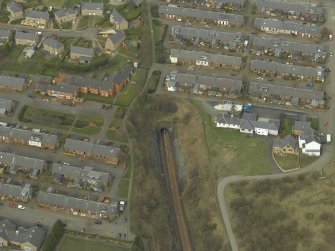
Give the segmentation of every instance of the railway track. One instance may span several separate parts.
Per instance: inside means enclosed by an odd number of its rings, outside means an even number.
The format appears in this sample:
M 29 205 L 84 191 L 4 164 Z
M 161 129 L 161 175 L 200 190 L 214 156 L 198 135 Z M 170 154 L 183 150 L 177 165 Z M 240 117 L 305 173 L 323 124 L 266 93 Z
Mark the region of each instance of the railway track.
M 159 134 L 159 138 L 161 147 L 161 154 L 163 159 L 163 163 L 165 175 L 166 182 L 170 196 L 171 203 L 172 203 L 175 214 L 177 226 L 177 230 L 180 243 L 180 245 L 183 251 L 191 251 L 192 249 L 191 242 L 187 226 L 185 217 L 181 198 L 177 180 L 176 165 L 173 153 L 172 143 L 171 136 L 170 132 L 166 129 L 162 129 Z

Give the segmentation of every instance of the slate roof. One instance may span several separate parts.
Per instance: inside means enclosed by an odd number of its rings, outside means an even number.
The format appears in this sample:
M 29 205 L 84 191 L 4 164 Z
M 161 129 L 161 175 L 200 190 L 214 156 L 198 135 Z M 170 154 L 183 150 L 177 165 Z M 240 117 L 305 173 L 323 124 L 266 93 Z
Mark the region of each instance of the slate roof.
M 80 210 L 93 213 L 99 214 L 103 214 L 109 216 L 114 216 L 118 215 L 119 211 L 118 212 L 117 204 L 113 203 L 108 204 L 79 198 L 72 197 L 64 195 L 49 192 L 39 191 L 37 197 L 37 201 L 42 204 L 56 205 L 57 206 L 67 208 L 71 208 L 75 210 Z
M 311 54 L 315 55 L 326 56 L 329 50 L 327 46 L 326 45 L 318 44 L 310 44 L 306 43 L 289 41 L 281 39 L 282 38 L 262 37 L 254 37 L 253 44 L 254 47 L 259 50 L 270 49 L 272 49 L 278 51 L 289 51 L 293 52 Z
M 9 30 L 4 29 L 0 29 L 0 39 L 8 39 L 10 37 L 11 33 L 11 31 Z
M 59 10 L 54 13 L 54 15 L 60 18 L 63 17 L 74 14 L 76 14 L 79 12 L 76 9 L 72 8 L 63 8 Z
M 293 128 L 294 131 L 305 131 L 311 129 L 311 122 L 303 121 L 295 121 Z
M 256 121 L 257 118 L 257 114 L 255 113 L 243 113 L 242 118 L 240 120 L 240 128 L 244 130 L 254 130 L 253 124 L 250 122 L 255 121 Z
M 290 146 L 291 148 L 296 149 L 297 147 L 297 139 L 290 134 L 286 136 L 281 138 L 279 136 L 274 139 L 273 145 L 274 149 L 275 147 L 282 148 L 286 146 Z
M 48 46 L 53 48 L 54 49 L 58 49 L 64 46 L 64 44 L 56 39 L 55 38 L 51 38 L 51 37 L 49 38 L 45 38 L 43 42 L 43 44 L 47 45 Z
M 250 68 L 256 71 L 260 70 L 261 71 L 274 72 L 286 74 L 297 75 L 308 77 L 314 77 L 318 78 L 321 77 L 325 77 L 325 73 L 322 67 L 310 67 L 297 65 L 287 64 L 282 64 L 278 62 L 272 61 L 253 60 L 252 59 Z
M 85 10 L 102 10 L 104 9 L 104 5 L 103 3 L 99 3 L 93 2 L 91 3 L 87 2 L 83 2 L 81 8 Z
M 283 21 L 276 19 L 255 18 L 254 26 L 260 29 L 263 27 L 266 27 L 272 29 L 283 30 L 292 32 L 305 33 L 317 36 L 320 36 L 322 32 L 323 28 L 314 24 L 306 24 L 301 22 L 295 21 Z
M 299 135 L 299 140 L 304 140 L 306 145 L 307 144 L 312 142 L 316 142 L 320 144 L 321 144 L 321 136 L 319 132 L 315 130 L 311 129 L 306 129 L 308 130 L 303 131 L 303 133 Z
M 21 39 L 35 42 L 37 40 L 38 36 L 36 33 L 30 32 L 26 32 L 16 31 L 15 38 L 16 39 Z
M 7 219 L 6 219 L 0 222 L 0 236 L 4 239 L 10 242 L 20 243 L 24 244 L 25 243 L 29 243 L 33 245 L 33 246 L 37 248 L 41 246 L 45 237 L 45 232 L 42 228 L 37 226 L 33 226 L 28 228 L 18 227 L 13 223 Z
M 125 32 L 121 30 L 118 31 L 114 34 L 109 37 L 109 39 L 113 42 L 111 43 L 116 44 L 124 40 L 125 38 Z
M 26 86 L 26 80 L 23 78 L 17 77 L 13 77 L 4 75 L 0 75 L 0 85 L 9 86 L 7 87 L 22 89 Z
M 31 196 L 32 196 L 32 189 L 30 184 L 26 184 L 23 186 L 8 184 L 0 183 L 0 194 L 7 196 L 16 197 L 20 199 L 20 200 L 24 200 Z
M 234 125 L 240 125 L 240 119 L 237 117 L 227 114 L 218 114 L 216 118 L 216 122 L 219 123 Z
M 243 85 L 241 80 L 231 79 L 223 77 L 219 77 L 204 75 L 197 75 L 185 73 L 177 73 L 176 80 L 177 83 L 186 84 L 193 85 L 191 86 L 200 85 L 204 85 L 209 88 L 215 88 L 228 90 L 232 91 L 236 91 L 240 92 L 242 88 Z
M 307 5 L 298 3 L 291 3 L 282 1 L 264 0 L 256 0 L 256 6 L 257 8 L 270 9 L 282 11 L 286 13 L 290 12 L 294 13 L 298 15 L 309 14 L 316 14 L 320 15 L 320 16 L 325 14 L 325 9 L 320 7 L 316 7 L 311 5 Z
M 92 58 L 94 56 L 94 52 L 92 48 L 88 48 L 75 46 L 71 45 L 70 53 L 74 53 L 79 54 L 85 57 Z
M 32 18 L 40 19 L 49 20 L 49 16 L 48 12 L 39 11 L 33 10 L 26 10 L 25 13 L 25 17 Z
M 200 9 L 187 8 L 162 5 L 160 5 L 158 11 L 159 13 L 163 14 L 174 15 L 180 17 L 190 17 L 209 20 L 216 21 L 228 21 L 230 25 L 231 24 L 239 25 L 243 25 L 244 20 L 242 15 L 223 13 L 225 12 L 217 12 L 208 10 Z
M 298 97 L 299 99 L 312 100 L 317 100 L 319 101 L 324 100 L 325 95 L 324 91 L 321 91 L 304 88 L 299 88 L 288 86 L 287 86 L 272 84 L 259 83 L 251 82 L 249 86 L 249 91 L 250 95 L 255 96 L 259 95 L 268 96 L 277 95 L 289 97 Z
M 95 155 L 109 157 L 117 157 L 120 151 L 120 148 L 116 148 L 111 146 L 107 146 L 93 143 L 94 142 L 90 142 L 78 140 L 67 138 L 64 145 L 64 149 L 67 149 L 72 151 L 85 152 L 85 153 Z
M 111 14 L 110 18 L 115 22 L 119 24 L 125 21 L 125 18 L 115 9 L 114 9 Z
M 40 159 L 23 156 L 5 152 L 0 152 L 0 164 L 8 166 L 10 168 L 10 172 L 14 173 L 20 168 L 29 169 L 27 170 L 35 169 L 41 172 L 42 172 L 45 165 L 45 161 Z
M 9 111 L 13 106 L 14 105 L 14 101 L 12 100 L 0 98 L 0 109 L 4 109 L 5 111 Z
M 230 32 L 220 31 L 209 29 L 205 29 L 189 27 L 177 26 L 172 26 L 172 30 L 171 34 L 172 36 L 176 36 L 178 38 L 183 37 L 188 37 L 199 38 L 217 43 L 217 42 L 222 41 L 230 43 L 242 43 L 242 33 L 240 32 Z
M 15 13 L 18 12 L 23 11 L 23 9 L 22 5 L 21 5 L 18 3 L 14 1 L 11 1 L 8 5 L 8 7 L 11 11 Z
M 242 58 L 240 57 L 235 56 L 231 56 L 220 54 L 209 53 L 202 51 L 189 50 L 177 49 L 171 49 L 171 57 L 175 57 L 179 59 L 190 60 L 194 60 L 208 61 L 209 63 L 218 64 L 222 64 L 236 66 L 241 66 L 242 64 Z
M 280 120 L 278 119 L 270 119 L 267 121 L 250 121 L 253 127 L 256 128 L 260 128 L 265 129 L 278 131 L 280 127 Z
M 38 90 L 45 93 L 49 91 L 58 92 L 67 93 L 72 94 L 78 91 L 78 87 L 76 86 L 65 84 L 57 83 L 56 85 L 50 84 L 42 84 L 38 85 Z
M 243 5 L 245 4 L 246 0 L 217 0 L 218 3 L 222 5 L 223 4 L 238 4 Z

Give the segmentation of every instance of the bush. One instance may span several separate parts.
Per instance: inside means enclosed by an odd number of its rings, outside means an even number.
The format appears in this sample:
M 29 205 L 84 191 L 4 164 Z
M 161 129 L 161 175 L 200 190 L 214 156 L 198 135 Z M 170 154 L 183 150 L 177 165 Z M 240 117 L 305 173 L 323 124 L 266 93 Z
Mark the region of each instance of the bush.
M 24 117 L 24 115 L 28 107 L 26 106 L 28 105 L 24 105 L 18 115 L 18 117 L 19 121 L 26 122 L 22 120 L 25 118 Z
M 76 121 L 74 126 L 77 128 L 83 128 L 89 126 L 89 123 L 85 121 L 78 120 Z
M 64 225 L 62 221 L 61 220 L 57 220 L 54 224 L 46 239 L 43 247 L 43 251 L 53 251 L 56 247 L 62 238 L 64 234 Z

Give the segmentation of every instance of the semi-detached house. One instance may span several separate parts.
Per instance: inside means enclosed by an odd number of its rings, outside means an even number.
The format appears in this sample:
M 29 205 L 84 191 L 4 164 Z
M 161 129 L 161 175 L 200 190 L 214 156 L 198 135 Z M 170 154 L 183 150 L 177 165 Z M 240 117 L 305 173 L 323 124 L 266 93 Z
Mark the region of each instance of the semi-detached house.
M 251 60 L 250 70 L 258 74 L 268 74 L 276 77 L 278 76 L 285 77 L 283 76 L 290 77 L 294 77 L 304 81 L 311 80 L 320 82 L 324 82 L 326 78 L 326 73 L 324 68 L 320 66 L 316 67 L 309 67 L 297 65 L 288 64 L 284 64 L 277 62 L 273 61 Z
M 221 26 L 240 27 L 244 25 L 244 20 L 242 15 L 232 14 L 201 9 L 185 8 L 181 7 L 173 6 L 160 5 L 158 11 L 161 17 L 169 19 L 174 19 L 180 21 L 186 21 L 186 20 L 190 21 L 195 20 L 193 21 L 203 22 L 214 23 Z
M 188 50 L 178 49 L 171 49 L 170 59 L 171 63 L 178 63 L 188 65 L 195 65 L 201 67 L 206 67 L 226 69 L 236 71 L 240 71 L 242 67 L 242 58 L 235 56 L 229 56 L 220 54 L 208 53 L 201 51 Z
M 91 3 L 87 2 L 83 2 L 81 8 L 81 14 L 84 16 L 103 16 L 104 6 L 104 4 L 102 3 L 93 2 Z
M 256 18 L 254 24 L 254 28 L 263 31 L 267 33 L 276 34 L 283 34 L 299 36 L 314 39 L 320 40 L 322 36 L 323 28 L 320 26 L 313 24 L 306 24 L 301 22 L 295 21 L 283 21 L 276 19 L 275 19 Z
M 45 28 L 47 25 L 49 20 L 49 16 L 48 12 L 32 10 L 26 10 L 25 13 L 25 24 L 28 25 L 35 27 L 41 28 Z

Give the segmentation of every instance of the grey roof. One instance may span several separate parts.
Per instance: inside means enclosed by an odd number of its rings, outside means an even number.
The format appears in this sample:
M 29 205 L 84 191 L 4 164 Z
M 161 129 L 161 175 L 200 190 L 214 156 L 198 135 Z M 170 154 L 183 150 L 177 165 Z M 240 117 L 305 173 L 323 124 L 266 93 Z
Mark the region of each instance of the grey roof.
M 42 92 L 46 93 L 48 91 L 59 92 L 70 93 L 72 94 L 78 91 L 78 87 L 76 86 L 65 84 L 57 83 L 56 85 L 50 84 L 42 84 L 38 85 L 38 89 Z
M 303 121 L 295 121 L 293 128 L 293 130 L 298 131 L 305 131 L 311 129 L 311 122 Z
M 171 57 L 175 57 L 179 59 L 192 60 L 196 61 L 197 60 L 204 61 L 208 61 L 209 63 L 218 64 L 222 64 L 236 66 L 241 66 L 242 64 L 242 57 L 224 55 L 222 54 L 207 53 L 203 51 L 186 50 L 180 49 L 171 49 Z
M 13 107 L 14 103 L 14 101 L 12 100 L 0 98 L 0 109 L 4 109 L 4 110 L 8 111 Z
M 221 90 L 225 90 L 236 91 L 240 92 L 242 88 L 243 85 L 241 80 L 231 79 L 222 77 L 218 77 L 205 75 L 196 75 L 185 73 L 177 73 L 176 80 L 177 83 L 184 84 L 188 84 L 193 86 L 197 85 L 201 86 L 205 86 L 206 88 L 211 89 L 217 88 Z
M 121 30 L 120 30 L 115 33 L 116 34 L 111 35 L 109 39 L 111 40 L 113 44 L 119 43 L 120 42 L 124 40 L 125 38 L 125 32 Z
M 200 9 L 196 9 L 171 6 L 161 5 L 160 4 L 158 12 L 164 14 L 177 15 L 175 16 L 182 17 L 190 17 L 209 20 L 216 21 L 222 21 L 224 20 L 229 22 L 229 24 L 239 25 L 243 25 L 244 20 L 242 15 L 223 13 L 225 12 L 217 12 L 208 10 Z
M 249 130 L 253 130 L 254 129 L 252 123 L 250 122 L 255 121 L 256 121 L 257 117 L 257 114 L 255 113 L 243 113 L 242 118 L 240 120 L 240 128 L 245 130 L 245 129 Z
M 10 10 L 15 13 L 16 12 L 24 11 L 23 10 L 23 9 L 22 5 L 14 1 L 12 1 L 7 5 Z
M 104 4 L 102 3 L 93 2 L 91 3 L 87 2 L 83 2 L 81 8 L 85 10 L 103 10 L 104 8 Z
M 267 121 L 251 121 L 252 124 L 254 128 L 260 128 L 265 129 L 278 131 L 280 127 L 280 120 L 278 119 L 270 119 Z
M 120 148 L 109 146 L 97 144 L 90 142 L 78 140 L 67 138 L 64 145 L 64 148 L 73 151 L 86 152 L 84 153 L 95 155 L 109 157 L 117 157 L 120 151 Z
M 72 8 L 63 8 L 59 10 L 54 13 L 54 15 L 60 18 L 63 17 L 74 14 L 76 14 L 79 12 L 76 9 Z
M 49 16 L 48 12 L 39 11 L 33 10 L 26 10 L 25 13 L 26 19 L 27 17 L 30 18 L 35 18 L 40 19 L 49 20 Z
M 5 152 L 0 152 L 0 165 L 4 165 L 9 167 L 11 173 L 16 173 L 17 170 L 21 168 L 28 170 L 33 170 L 35 169 L 41 172 L 42 172 L 45 165 L 45 161 L 40 159 L 23 156 Z
M 125 21 L 125 18 L 115 9 L 114 9 L 111 14 L 110 18 L 114 20 L 115 22 L 119 24 L 120 23 L 121 23 Z
M 39 132 L 39 133 L 32 131 L 23 129 L 6 127 L 0 127 L 0 137 L 9 137 L 17 140 L 30 141 L 37 141 L 41 142 L 42 145 L 54 145 L 54 146 L 58 143 L 58 139 L 57 135 L 50 134 Z
M 27 84 L 25 79 L 23 78 L 17 77 L 13 77 L 4 75 L 0 75 L 0 85 L 4 85 L 13 88 L 23 89 L 26 85 Z
M 54 38 L 48 37 L 50 38 L 45 38 L 43 42 L 43 44 L 53 48 L 54 49 L 58 49 L 64 46 L 64 44 Z
M 86 77 L 78 76 L 73 76 L 69 78 L 66 78 L 63 82 L 69 85 L 72 85 L 77 87 L 81 87 L 94 88 L 99 89 L 101 82 L 95 79 L 91 79 Z
M 318 44 L 310 44 L 306 43 L 289 41 L 281 39 L 282 38 L 262 37 L 255 37 L 253 41 L 253 47 L 261 51 L 265 49 L 270 49 L 282 51 L 289 51 L 295 53 L 295 52 L 299 53 L 303 53 L 315 55 L 326 56 L 328 51 L 329 51 L 327 46 L 326 45 Z
M 178 37 L 183 37 L 181 38 L 188 37 L 199 38 L 204 40 L 211 41 L 216 43 L 219 42 L 238 43 L 242 43 L 242 33 L 240 32 L 230 32 L 220 31 L 209 29 L 205 29 L 189 27 L 177 26 L 173 26 L 172 29 L 171 35 Z
M 72 53 L 76 53 L 81 55 L 85 57 L 92 58 L 94 56 L 94 52 L 92 48 L 88 48 L 75 46 L 71 45 L 71 49 L 70 52 Z
M 36 33 L 30 32 L 26 32 L 16 31 L 15 38 L 15 39 L 19 39 L 28 40 L 34 42 L 37 40 L 38 36 Z
M 105 81 L 105 83 L 108 83 L 121 84 L 123 81 L 128 80 L 131 75 L 133 71 L 134 67 L 132 63 L 129 63 L 123 67 L 120 71 L 116 72 L 115 73 L 108 76 L 107 77 Z
M 117 204 L 113 203 L 108 204 L 85 199 L 77 198 L 59 194 L 48 192 L 41 191 L 38 192 L 37 201 L 40 203 L 45 204 L 54 205 L 65 208 L 71 208 L 75 210 L 79 210 L 97 214 L 101 214 L 109 216 L 117 216 L 118 212 Z
M 298 75 L 308 77 L 314 77 L 318 78 L 325 77 L 325 73 L 322 67 L 309 67 L 296 65 L 288 64 L 283 64 L 273 61 L 269 62 L 269 61 L 256 60 L 252 60 L 251 63 L 251 69 L 255 71 L 264 71 L 276 73 L 281 73 L 285 74 Z
M 52 168 L 52 174 L 55 175 L 63 175 L 70 178 L 74 178 L 79 177 L 82 171 L 82 168 L 74 166 L 67 165 L 55 163 Z
M 294 149 L 296 149 L 297 145 L 297 139 L 290 134 L 286 136 L 281 138 L 279 136 L 274 139 L 273 143 L 273 147 L 278 147 L 282 148 L 286 146 L 289 146 L 293 148 Z
M 321 143 L 321 137 L 320 132 L 317 131 L 312 129 L 306 129 L 308 130 L 304 130 L 302 134 L 299 135 L 299 140 L 304 140 L 306 144 L 307 144 L 314 141 L 314 142 Z
M 282 1 L 266 0 L 256 0 L 256 7 L 261 9 L 268 10 L 273 10 L 282 11 L 285 13 L 291 12 L 291 13 L 299 15 L 310 14 L 316 14 L 322 16 L 325 14 L 325 9 L 323 8 L 305 4 L 297 3 L 291 3 Z
M 37 226 L 33 226 L 28 228 L 24 228 L 20 226 L 18 227 L 13 223 L 7 219 L 6 219 L 0 222 L 0 236 L 4 239 L 10 242 L 19 243 L 29 243 L 38 248 L 39 247 L 41 246 L 45 237 L 45 232 L 42 228 Z
M 247 0 L 217 0 L 217 3 L 222 5 L 223 4 L 237 4 L 244 5 L 246 1 Z
M 277 29 L 278 32 L 281 32 L 281 30 L 285 31 L 301 33 L 305 33 L 317 36 L 320 36 L 322 32 L 323 28 L 314 24 L 308 24 L 296 21 L 283 21 L 276 19 L 255 18 L 254 26 L 260 29 L 263 27 L 267 27 L 271 29 Z
M 218 114 L 216 118 L 216 122 L 219 123 L 221 123 L 233 125 L 240 125 L 240 119 L 237 117 L 233 115 L 225 114 Z
M 324 100 L 325 95 L 324 91 L 321 91 L 304 88 L 299 88 L 288 86 L 269 84 L 251 82 L 249 88 L 249 92 L 252 96 L 263 95 L 269 96 L 273 95 L 277 95 L 289 97 L 297 97 L 301 99 L 310 100 L 320 100 L 318 101 Z
M 12 184 L 8 184 L 0 183 L 0 194 L 4 195 L 5 196 L 16 197 L 21 200 L 25 200 L 31 197 L 32 195 L 32 188 L 30 184 L 26 184 L 23 186 L 16 185 Z
M 6 39 L 10 37 L 11 33 L 11 31 L 9 30 L 4 29 L 0 29 L 0 39 L 2 39 L 6 38 Z

